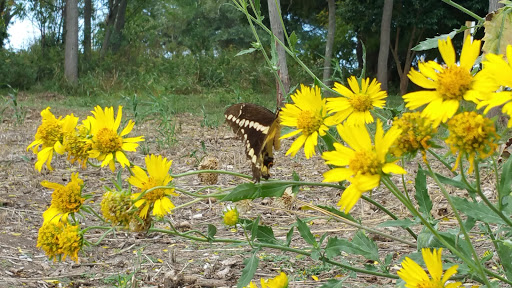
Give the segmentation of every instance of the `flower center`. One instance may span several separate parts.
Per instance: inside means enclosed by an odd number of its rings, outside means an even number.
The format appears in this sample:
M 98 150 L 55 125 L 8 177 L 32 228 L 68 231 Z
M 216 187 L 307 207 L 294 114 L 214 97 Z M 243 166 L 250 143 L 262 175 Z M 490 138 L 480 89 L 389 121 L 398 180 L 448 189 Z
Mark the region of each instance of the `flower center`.
M 75 182 L 71 182 L 67 185 L 55 189 L 52 196 L 52 205 L 54 205 L 62 211 L 66 213 L 67 212 L 77 212 L 83 203 L 85 199 L 81 197 L 80 184 Z
M 381 167 L 381 163 L 378 161 L 376 153 L 373 151 L 362 150 L 364 151 L 356 151 L 354 158 L 350 159 L 349 165 L 350 169 L 356 174 L 361 174 L 366 175 L 364 174 L 375 175 L 380 173 Z
M 56 121 L 47 121 L 42 125 L 41 125 L 36 134 L 36 138 L 39 138 L 43 140 L 44 146 L 49 147 L 53 146 L 56 142 L 61 140 L 63 134 L 62 133 L 62 128 L 60 124 Z
M 154 202 L 159 199 L 163 198 L 165 195 L 165 189 L 158 188 L 160 189 L 155 189 L 151 191 L 144 194 L 144 199 L 148 200 L 150 202 Z M 148 182 L 144 183 L 142 188 L 140 190 L 145 191 L 154 187 L 162 185 L 162 181 L 160 181 L 150 176 Z
M 321 126 L 323 122 L 322 118 L 316 115 L 313 115 L 312 111 L 306 110 L 302 110 L 304 111 L 301 111 L 297 119 L 297 125 L 298 129 L 302 129 L 302 133 L 305 135 L 311 135 L 313 132 L 318 131 Z
M 451 65 L 445 69 L 439 74 L 438 79 L 438 85 L 437 90 L 442 96 L 444 100 L 461 100 L 466 91 L 470 90 L 472 81 L 472 77 L 470 73 L 466 68 L 460 67 L 456 65 Z
M 95 148 L 103 153 L 110 153 L 121 150 L 123 139 L 115 132 L 111 129 L 107 128 L 101 128 L 95 136 Z
M 372 100 L 370 96 L 366 94 L 356 94 L 356 95 L 348 100 L 351 105 L 355 111 L 360 112 L 368 111 L 372 109 Z

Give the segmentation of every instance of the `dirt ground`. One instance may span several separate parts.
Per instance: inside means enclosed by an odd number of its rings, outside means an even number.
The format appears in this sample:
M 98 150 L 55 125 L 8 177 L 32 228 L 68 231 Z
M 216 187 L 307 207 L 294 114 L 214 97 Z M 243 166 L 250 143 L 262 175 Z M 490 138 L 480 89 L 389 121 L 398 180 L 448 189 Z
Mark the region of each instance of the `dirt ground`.
M 36 248 L 38 230 L 42 222 L 42 214 L 51 202 L 51 191 L 39 185 L 44 180 L 65 184 L 70 178 L 71 172 L 78 171 L 85 184 L 84 193 L 93 193 L 94 197 L 88 203 L 98 209 L 105 186 L 111 187 L 114 176 L 109 169 L 89 168 L 83 170 L 68 164 L 62 155 L 53 160 L 54 171 L 40 173 L 33 168 L 37 156 L 25 148 L 33 141 L 36 130 L 40 123 L 40 110 L 29 110 L 23 125 L 17 126 L 8 118 L 0 126 L 0 287 L 234 287 L 243 267 L 243 259 L 250 256 L 250 247 L 224 244 L 206 244 L 155 233 L 143 234 L 120 231 L 103 239 L 100 245 L 87 247 L 80 253 L 78 264 L 70 260 L 60 263 L 49 261 L 43 251 Z M 135 127 L 130 136 L 145 135 L 148 152 L 162 155 L 173 160 L 172 171 L 178 173 L 196 170 L 201 159 L 206 155 L 218 158 L 220 169 L 250 174 L 250 166 L 244 155 L 242 144 L 225 124 L 217 128 L 200 127 L 201 118 L 189 115 L 179 115 L 176 119 L 176 143 L 167 149 L 158 149 L 155 123 L 144 123 Z M 254 219 L 259 213 L 262 224 L 272 226 L 277 239 L 283 239 L 296 217 L 307 218 L 314 236 L 328 232 L 330 236 L 352 237 L 357 229 L 310 210 L 302 210 L 299 202 L 286 207 L 278 201 L 257 199 L 253 202 L 241 205 L 241 217 Z M 291 287 L 319 287 L 329 278 L 348 276 L 348 272 L 325 266 L 320 262 L 292 254 L 269 249 L 260 252 L 260 263 L 254 279 L 274 277 L 281 269 L 289 275 Z M 210 200 L 205 200 L 175 211 L 169 218 L 176 227 L 206 231 L 206 225 L 212 223 L 218 227 L 217 237 L 232 237 L 243 239 L 242 230 L 234 231 L 222 224 L 222 210 L 226 204 Z M 286 139 L 282 144 L 283 149 L 277 153 L 272 178 L 292 181 L 293 170 L 297 172 L 303 180 L 320 182 L 327 167 L 319 156 L 307 160 L 301 155 L 292 159 L 284 155 L 292 141 Z M 329 188 L 302 187 L 297 200 L 324 205 L 337 205 L 341 192 Z M 373 227 L 390 218 L 371 205 L 359 202 L 351 213 L 365 225 Z M 346 279 L 346 287 L 392 287 L 396 281 L 359 273 Z M 382 255 L 393 253 L 396 264 L 402 254 L 412 252 L 416 248 L 368 233 L 377 242 Z M 381 187 L 372 193 L 372 197 L 390 209 L 399 217 L 408 215 L 406 209 Z M 193 192 L 203 186 L 196 175 L 175 179 L 175 185 Z M 433 196 L 435 217 L 447 217 L 440 225 L 452 225 L 454 220 L 450 213 L 446 214 L 446 204 Z M 231 187 L 244 181 L 229 175 L 219 175 L 219 187 Z M 391 228 L 375 228 L 413 242 L 413 238 L 401 229 Z M 143 165 L 145 156 L 141 149 L 128 155 L 134 164 Z M 91 242 L 95 242 L 103 235 L 101 230 L 91 230 L 85 237 Z M 172 199 L 176 206 L 185 203 L 193 198 L 183 195 Z M 362 267 L 364 259 L 354 256 L 346 258 L 354 265 Z M 303 244 L 296 229 L 292 246 L 299 247 Z M 85 224 L 92 225 L 102 224 L 88 214 Z M 51 109 L 56 116 L 73 112 Z M 415 163 L 410 163 L 409 171 L 414 175 Z M 175 284 L 180 276 L 183 284 Z M 394 265 L 393 274 L 399 268 Z M 89 113 L 83 113 L 81 120 Z

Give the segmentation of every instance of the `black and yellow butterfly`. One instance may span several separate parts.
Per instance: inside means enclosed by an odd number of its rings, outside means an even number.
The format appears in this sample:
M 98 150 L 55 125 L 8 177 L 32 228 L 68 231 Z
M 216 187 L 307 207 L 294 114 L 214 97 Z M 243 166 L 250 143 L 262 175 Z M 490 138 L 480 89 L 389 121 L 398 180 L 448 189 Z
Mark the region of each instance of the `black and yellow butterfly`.
M 227 108 L 224 114 L 226 120 L 233 130 L 242 140 L 245 146 L 246 156 L 251 160 L 252 166 L 253 180 L 259 182 L 261 177 L 267 180 L 270 176 L 269 170 L 273 165 L 273 149 L 279 150 L 280 146 L 280 132 L 279 113 L 274 113 L 266 108 L 255 104 L 247 103 L 238 103 Z

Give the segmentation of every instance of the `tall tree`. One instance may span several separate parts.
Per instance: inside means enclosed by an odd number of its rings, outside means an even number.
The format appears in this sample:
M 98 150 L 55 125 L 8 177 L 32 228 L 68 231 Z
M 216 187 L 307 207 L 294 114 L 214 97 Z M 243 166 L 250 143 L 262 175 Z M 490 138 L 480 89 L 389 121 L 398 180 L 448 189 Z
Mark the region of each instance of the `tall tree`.
M 283 47 L 276 42 L 275 40 L 278 59 L 278 72 L 280 79 L 280 83 L 276 80 L 278 82 L 277 89 L 277 106 L 279 107 L 283 106 L 285 94 L 284 96 L 283 93 L 288 93 L 290 88 L 290 84 L 287 64 L 286 59 L 286 53 Z M 283 28 L 281 24 L 280 9 L 280 0 L 268 0 L 269 18 L 271 26 L 272 33 L 284 44 L 284 33 Z
M 377 77 L 378 81 L 382 84 L 382 89 L 387 91 L 388 87 L 388 60 L 390 45 L 390 41 L 391 25 L 393 5 L 393 0 L 384 0 L 380 32 L 380 45 L 378 57 L 377 70 Z
M 106 21 L 105 28 L 105 32 L 102 46 L 100 52 L 100 57 L 103 58 L 108 50 L 111 48 L 111 44 L 113 36 L 116 37 L 115 41 L 119 40 L 120 35 L 116 34 L 124 28 L 125 20 L 125 16 L 127 5 L 127 0 L 109 0 L 108 3 L 109 12 Z
M 119 9 L 118 8 L 118 13 L 114 27 L 114 32 L 115 38 L 112 44 L 112 50 L 115 52 L 119 50 L 123 36 L 123 31 L 125 24 L 125 18 L 127 6 L 127 0 L 120 0 Z
M 83 43 L 84 49 L 84 56 L 86 61 L 89 61 L 91 57 L 92 43 L 91 39 L 92 25 L 91 27 L 92 11 L 93 7 L 92 0 L 85 0 L 84 3 L 84 45 Z
M 336 25 L 336 8 L 334 0 L 327 0 L 328 4 L 328 29 L 326 45 L 324 60 L 323 81 L 326 85 L 331 86 L 329 79 L 331 76 L 331 62 L 333 50 Z
M 8 36 L 7 29 L 10 23 L 14 16 L 19 15 L 23 10 L 21 6 L 15 4 L 15 2 L 11 0 L 0 0 L 0 49 L 2 49 L 5 40 Z
M 76 84 L 78 80 L 78 0 L 67 0 L 66 7 L 66 18 L 65 53 L 65 60 L 64 67 L 66 80 L 72 84 Z

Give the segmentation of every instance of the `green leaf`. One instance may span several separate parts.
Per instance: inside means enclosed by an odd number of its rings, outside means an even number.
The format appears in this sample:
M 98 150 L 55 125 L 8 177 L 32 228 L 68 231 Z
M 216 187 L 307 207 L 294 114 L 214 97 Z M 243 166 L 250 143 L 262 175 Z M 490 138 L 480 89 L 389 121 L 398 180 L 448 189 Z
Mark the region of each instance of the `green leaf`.
M 329 206 L 317 205 L 317 207 L 328 211 L 336 215 L 354 222 L 359 223 L 359 221 L 358 221 L 349 214 L 343 212 L 336 208 L 331 207 Z
M 506 224 L 506 222 L 492 211 L 487 205 L 482 202 L 469 202 L 467 199 L 458 197 L 452 197 L 453 203 L 457 210 L 462 212 L 467 215 L 479 221 L 486 222 L 484 223 Z
M 319 287 L 322 288 L 341 288 L 346 287 L 342 284 L 344 284 L 343 280 L 330 279 L 323 285 Z
M 353 245 L 354 253 L 361 255 L 370 260 L 378 261 L 379 259 L 378 248 L 375 242 L 366 236 L 366 234 L 361 230 L 359 230 L 354 237 L 351 242 Z
M 425 215 L 430 215 L 430 212 L 433 206 L 430 197 L 428 193 L 426 177 L 426 171 L 422 169 L 418 163 L 418 171 L 415 180 L 415 191 L 416 189 L 415 197 L 418 203 L 419 207 L 419 211 Z
M 451 32 L 450 33 L 437 36 L 433 38 L 428 38 L 417 45 L 410 50 L 417 51 L 421 51 L 433 49 L 438 47 L 438 40 L 444 40 L 448 38 L 449 37 L 452 39 L 458 32 L 458 30 L 455 30 Z
M 254 7 L 255 13 L 257 17 L 255 17 L 259 19 L 261 15 L 261 9 L 260 0 L 254 0 Z
M 290 48 L 294 53 L 295 51 L 295 47 L 298 41 L 297 35 L 296 34 L 294 30 L 289 37 L 290 44 Z
M 311 232 L 308 225 L 299 218 L 297 216 L 297 227 L 301 236 L 306 242 L 314 247 L 317 247 L 318 245 L 314 236 Z
M 458 175 L 452 178 L 449 178 L 444 176 L 437 173 L 435 173 L 441 183 L 453 186 L 460 189 L 467 190 L 470 195 L 474 196 L 476 192 L 472 187 L 470 187 L 465 183 L 461 181 L 461 175 Z
M 508 159 L 503 166 L 498 187 L 498 194 L 500 199 L 501 199 L 506 196 L 510 195 L 511 191 L 512 179 L 512 157 L 509 157 Z
M 237 284 L 237 288 L 242 288 L 248 285 L 253 277 L 259 263 L 259 259 L 256 254 L 257 253 L 253 253 L 249 258 L 244 259 L 243 263 L 245 266 L 242 271 L 242 274 L 239 279 Z
M 293 235 L 294 230 L 294 226 L 292 226 L 288 232 L 286 236 L 286 246 L 289 247 L 291 243 Z
M 252 240 L 253 242 L 257 235 L 259 226 L 258 224 L 260 219 L 260 218 L 259 214 L 258 216 L 254 222 L 253 223 L 251 229 L 251 242 Z
M 257 187 L 259 188 L 259 197 L 265 198 L 266 197 L 281 197 L 284 193 L 287 187 L 291 186 L 290 185 L 279 183 L 265 182 L 266 183 L 261 183 L 257 184 L 262 186 Z
M 300 185 L 293 185 L 292 188 L 292 193 L 295 195 L 297 195 L 299 191 L 300 187 Z M 300 178 L 298 174 L 294 171 L 293 171 L 292 175 L 293 181 L 300 181 Z
M 243 50 L 239 52 L 234 56 L 239 56 L 251 53 L 257 50 L 258 49 L 252 48 L 250 48 L 248 49 Z
M 379 260 L 378 250 L 377 246 L 374 241 L 370 239 L 366 236 L 362 230 L 359 230 L 351 241 L 346 240 L 348 239 L 329 238 L 325 249 L 326 257 L 330 259 L 340 255 L 342 250 L 343 251 L 350 254 L 355 254 L 360 255 L 370 260 L 377 261 Z
M 208 224 L 208 227 L 207 236 L 209 240 L 209 241 L 213 240 L 215 235 L 216 235 L 217 231 L 217 228 L 213 225 L 212 224 Z
M 346 287 L 342 284 L 344 284 L 343 280 L 330 279 L 323 285 L 319 287 L 322 288 L 341 288 Z
M 267 226 L 259 226 L 258 229 L 256 239 L 261 242 L 265 243 L 274 244 L 279 244 L 279 242 L 275 237 L 272 228 Z
M 247 183 L 241 184 L 236 187 L 227 195 L 223 198 L 222 197 L 221 201 L 230 201 L 235 202 L 246 199 L 253 199 L 257 198 L 257 195 L 258 191 L 254 183 L 250 182 L 252 183 Z
M 512 263 L 511 259 L 512 251 L 512 246 L 507 245 L 500 241 L 500 242 L 497 243 L 497 248 L 498 246 L 497 252 L 501 260 L 501 262 L 503 266 L 503 270 L 505 270 L 505 272 L 507 279 L 512 281 Z
M 379 224 L 378 227 L 399 227 L 408 228 L 413 225 L 416 224 L 415 222 L 408 218 L 404 218 L 406 219 L 390 220 L 389 220 Z
M 341 255 L 341 251 L 344 251 L 345 247 L 350 246 L 350 242 L 346 239 L 342 239 L 344 238 L 339 239 L 336 237 L 332 237 L 334 238 L 328 238 L 328 240 L 327 244 L 325 248 L 325 256 L 330 259 L 332 259 L 336 257 Z
M 221 199 L 221 201 L 230 201 L 235 202 L 246 199 L 252 199 L 270 197 L 278 197 L 282 196 L 287 187 L 291 185 L 286 184 L 269 182 L 263 183 L 254 183 L 246 183 L 239 185 L 232 190 L 228 195 Z

